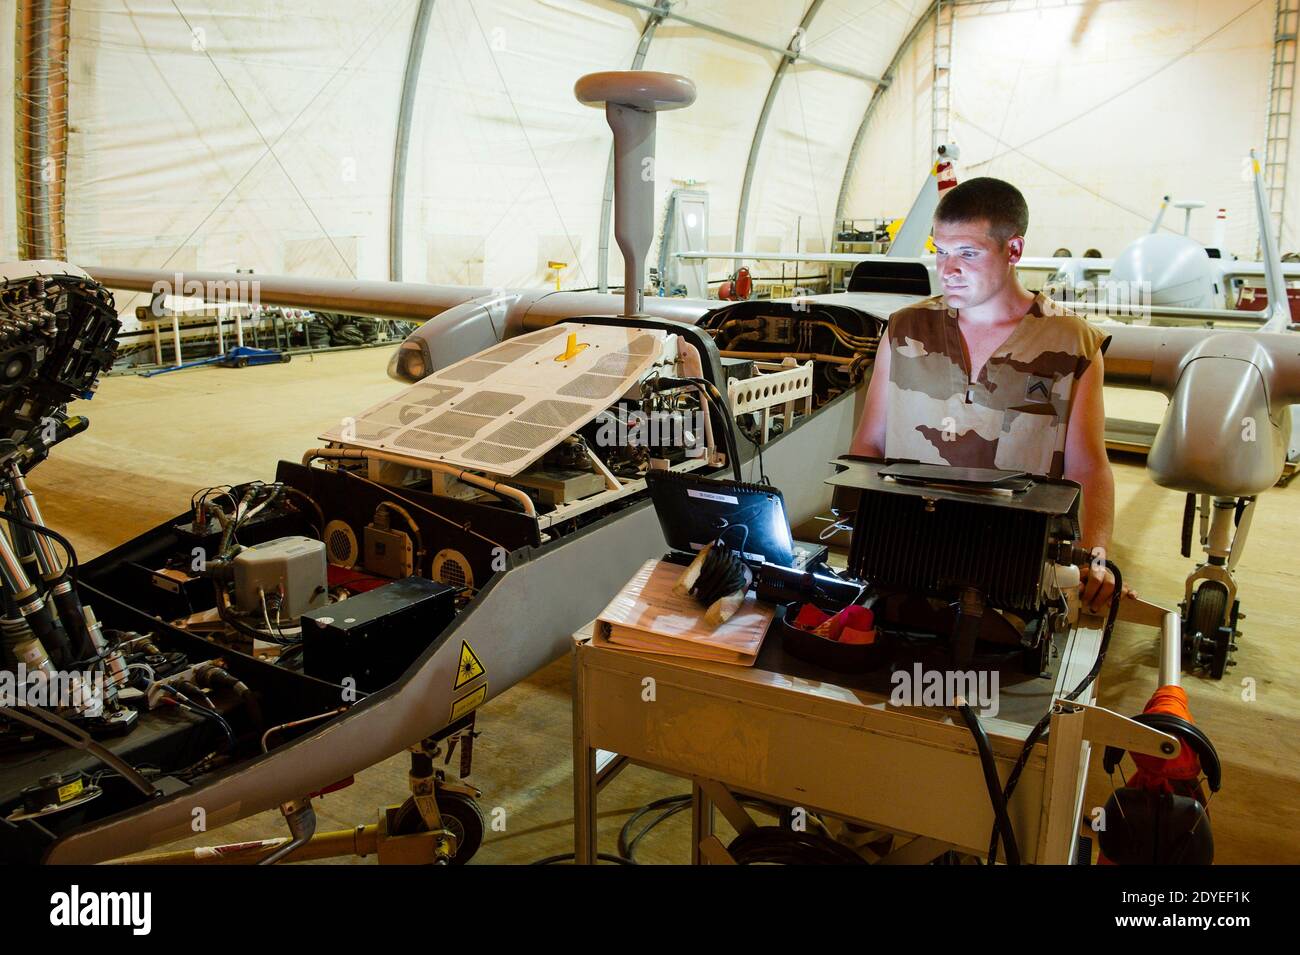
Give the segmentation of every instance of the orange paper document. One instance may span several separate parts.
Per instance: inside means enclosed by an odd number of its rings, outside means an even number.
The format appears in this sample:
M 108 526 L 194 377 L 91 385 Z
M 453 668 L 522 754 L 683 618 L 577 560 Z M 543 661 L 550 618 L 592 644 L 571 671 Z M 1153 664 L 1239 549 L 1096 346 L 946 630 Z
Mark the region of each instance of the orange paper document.
M 657 560 L 648 560 L 598 617 L 595 629 L 595 643 L 617 648 L 752 666 L 776 609 L 772 605 L 760 602 L 750 593 L 731 619 L 718 628 L 711 628 L 704 621 L 706 608 L 692 596 L 679 596 L 673 593 L 673 587 L 686 567 Z

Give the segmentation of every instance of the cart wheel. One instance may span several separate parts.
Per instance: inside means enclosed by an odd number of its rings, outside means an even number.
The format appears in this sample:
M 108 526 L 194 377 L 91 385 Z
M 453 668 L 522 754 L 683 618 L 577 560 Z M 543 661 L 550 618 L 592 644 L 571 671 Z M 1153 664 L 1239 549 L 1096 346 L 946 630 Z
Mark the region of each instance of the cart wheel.
M 291 355 L 287 353 L 282 353 L 279 359 L 281 363 L 288 363 L 291 359 Z
M 237 368 L 243 368 L 248 366 L 249 362 L 248 358 L 241 358 L 236 360 L 235 364 Z
M 460 793 L 441 790 L 437 795 L 438 808 L 446 828 L 457 838 L 457 852 L 450 862 L 454 865 L 462 865 L 468 862 L 481 846 L 485 828 L 484 818 L 476 801 Z M 394 815 L 392 829 L 393 835 L 410 835 L 427 831 L 427 826 L 412 796 L 408 797 Z
M 1216 680 L 1222 678 L 1226 667 L 1232 636 L 1230 631 L 1225 631 L 1224 618 L 1227 605 L 1227 591 L 1223 584 L 1216 581 L 1207 581 L 1200 586 L 1193 595 L 1189 615 L 1192 638 L 1198 650 L 1196 656 L 1197 662 L 1208 667 L 1210 676 Z

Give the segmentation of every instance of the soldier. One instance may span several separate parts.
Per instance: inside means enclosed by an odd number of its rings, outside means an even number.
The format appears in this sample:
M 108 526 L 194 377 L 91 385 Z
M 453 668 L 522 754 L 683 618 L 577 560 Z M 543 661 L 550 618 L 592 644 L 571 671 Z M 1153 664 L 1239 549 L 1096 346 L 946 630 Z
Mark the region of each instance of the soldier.
M 1084 546 L 1103 556 L 1110 544 L 1114 509 L 1114 483 L 1104 443 L 1103 360 L 1106 338 L 1101 330 L 1042 295 L 1024 289 L 1014 267 L 1023 255 L 1028 219 L 1026 200 L 1014 186 L 996 178 L 980 177 L 962 183 L 946 191 L 935 212 L 933 235 L 941 294 L 894 313 L 879 347 L 852 451 L 859 454 L 956 466 L 1002 468 L 1075 481 L 1082 487 L 1082 525 Z M 1085 566 L 1082 604 L 1095 612 L 1106 608 L 1114 589 L 1113 574 L 1095 575 Z

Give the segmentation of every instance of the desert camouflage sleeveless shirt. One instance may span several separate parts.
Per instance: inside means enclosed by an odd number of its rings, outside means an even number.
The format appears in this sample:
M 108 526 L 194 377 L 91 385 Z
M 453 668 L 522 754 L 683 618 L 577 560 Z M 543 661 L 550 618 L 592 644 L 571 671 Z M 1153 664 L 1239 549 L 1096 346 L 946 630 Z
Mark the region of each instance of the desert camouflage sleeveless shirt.
M 971 382 L 956 311 L 946 307 L 938 296 L 894 313 L 887 324 L 891 356 L 885 457 L 968 467 L 994 467 L 1056 477 L 1062 476 L 1067 426 L 1076 383 L 1090 365 L 1106 337 L 1102 331 L 1039 293 L 1024 318 L 988 360 L 975 381 Z

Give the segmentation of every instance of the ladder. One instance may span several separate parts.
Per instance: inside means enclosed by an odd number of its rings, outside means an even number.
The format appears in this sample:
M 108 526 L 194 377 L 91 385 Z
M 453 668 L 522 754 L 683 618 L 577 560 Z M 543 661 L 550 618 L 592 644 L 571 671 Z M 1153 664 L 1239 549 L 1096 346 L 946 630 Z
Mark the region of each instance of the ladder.
M 1274 39 L 1268 99 L 1264 173 L 1270 211 L 1279 251 L 1282 247 L 1283 217 L 1287 178 L 1291 117 L 1294 94 L 1297 41 L 1297 29 L 1300 24 L 1300 0 L 1276 0 Z
M 933 40 L 932 111 L 932 129 L 931 156 L 935 154 L 939 145 L 949 142 L 953 23 L 956 0 L 936 0 Z

